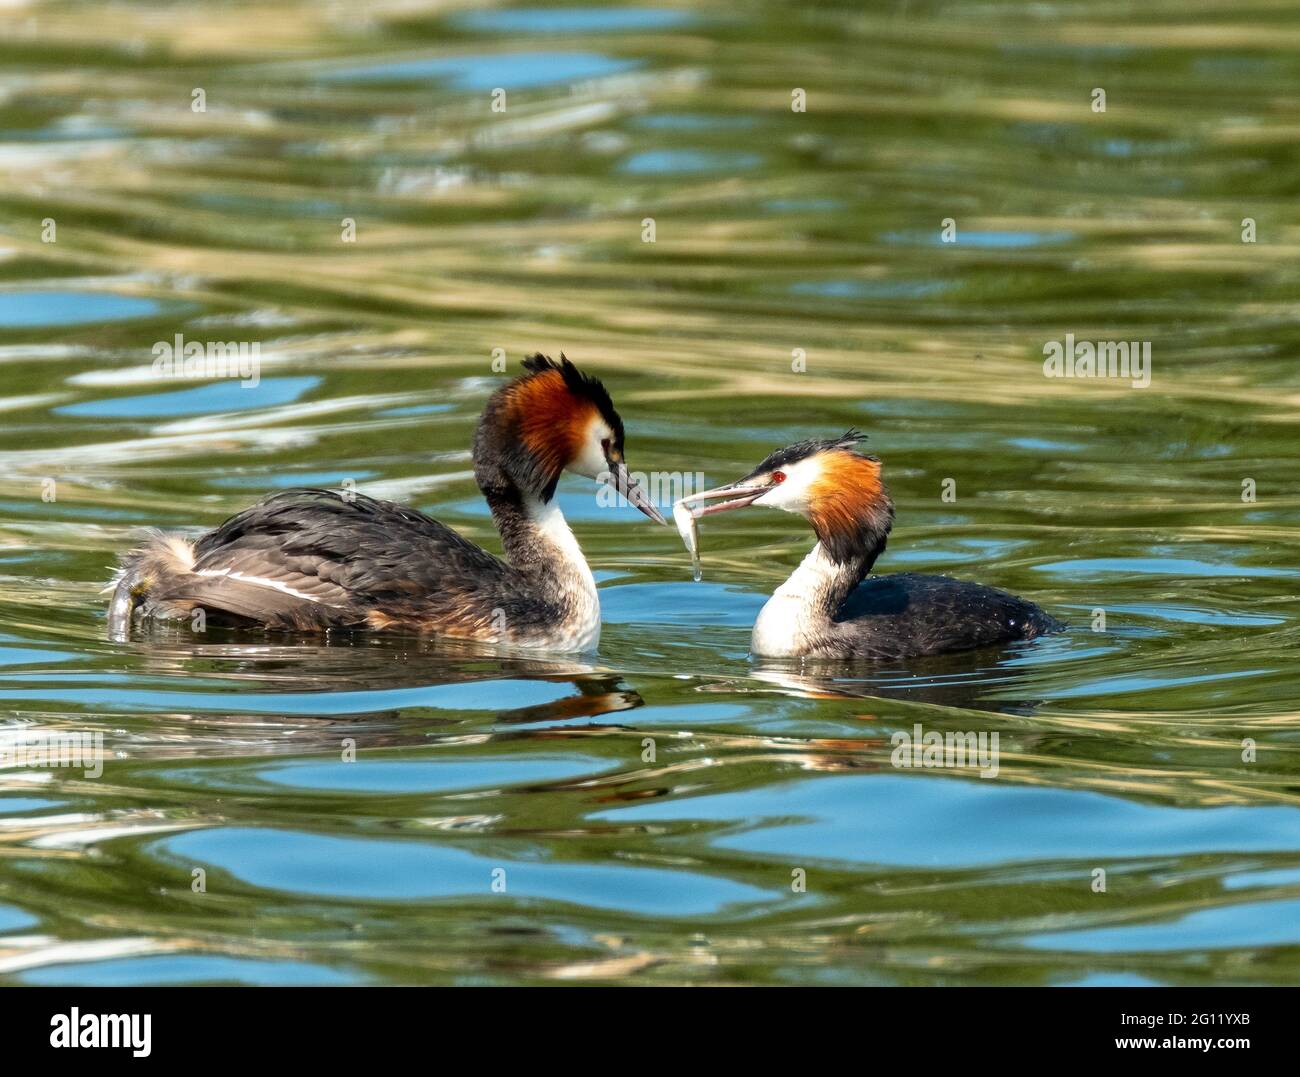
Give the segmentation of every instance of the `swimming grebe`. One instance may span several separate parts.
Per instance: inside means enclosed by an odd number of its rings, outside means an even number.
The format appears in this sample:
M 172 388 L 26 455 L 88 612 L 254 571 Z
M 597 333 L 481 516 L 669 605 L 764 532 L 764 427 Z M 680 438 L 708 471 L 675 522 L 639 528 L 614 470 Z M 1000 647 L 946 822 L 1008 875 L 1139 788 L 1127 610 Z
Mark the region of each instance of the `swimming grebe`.
M 864 579 L 884 549 L 894 518 L 894 506 L 882 482 L 879 460 L 853 451 L 864 436 L 852 429 L 839 439 L 800 442 L 773 453 L 748 475 L 735 482 L 682 500 L 688 505 L 700 500 L 720 503 L 690 509 L 693 519 L 754 505 L 772 507 L 799 514 L 810 523 L 819 540 L 807 557 L 763 607 L 754 626 L 751 647 L 755 656 L 893 659 L 939 654 L 1034 638 L 1066 627 L 1032 603 L 1000 590 L 947 577 L 906 573 Z
M 579 371 L 562 353 L 559 363 L 539 354 L 524 360 L 525 373 L 496 391 L 487 402 L 473 441 L 474 474 L 503 541 L 504 561 L 419 511 L 354 493 L 299 488 L 269 496 L 195 541 L 158 534 L 122 560 L 109 612 L 110 635 L 124 639 L 137 604 L 146 618 L 186 618 L 198 607 L 218 622 L 310 631 L 331 628 L 398 630 L 558 651 L 590 651 L 600 638 L 599 602 L 593 575 L 553 497 L 562 471 L 603 480 L 657 524 L 667 522 L 629 475 L 623 456 L 625 428 L 601 382 Z

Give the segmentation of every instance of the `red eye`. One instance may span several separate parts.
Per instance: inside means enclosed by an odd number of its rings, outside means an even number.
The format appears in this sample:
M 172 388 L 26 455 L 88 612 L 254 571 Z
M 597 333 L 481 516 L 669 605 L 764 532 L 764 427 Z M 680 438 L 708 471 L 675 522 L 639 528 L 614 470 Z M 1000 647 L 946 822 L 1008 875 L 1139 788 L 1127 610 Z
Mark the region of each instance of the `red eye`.
M 772 483 L 779 484 L 785 481 L 786 477 L 784 472 L 778 470 L 771 475 Z

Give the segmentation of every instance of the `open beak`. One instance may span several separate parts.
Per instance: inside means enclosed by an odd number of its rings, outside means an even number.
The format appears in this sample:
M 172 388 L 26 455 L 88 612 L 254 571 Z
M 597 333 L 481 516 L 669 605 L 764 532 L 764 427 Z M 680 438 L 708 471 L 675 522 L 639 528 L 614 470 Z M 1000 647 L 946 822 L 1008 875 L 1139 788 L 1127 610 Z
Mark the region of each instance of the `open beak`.
M 732 483 L 707 491 L 683 497 L 680 502 L 692 506 L 690 510 L 693 518 L 698 519 L 705 516 L 747 507 L 769 490 L 767 486 L 744 485 L 740 483 Z M 719 503 L 694 508 L 693 503 L 698 501 L 718 501 Z
M 657 523 L 667 525 L 668 521 L 655 506 L 631 477 L 625 464 L 621 461 L 616 463 L 608 463 L 609 470 L 605 480 L 609 486 L 645 515 Z

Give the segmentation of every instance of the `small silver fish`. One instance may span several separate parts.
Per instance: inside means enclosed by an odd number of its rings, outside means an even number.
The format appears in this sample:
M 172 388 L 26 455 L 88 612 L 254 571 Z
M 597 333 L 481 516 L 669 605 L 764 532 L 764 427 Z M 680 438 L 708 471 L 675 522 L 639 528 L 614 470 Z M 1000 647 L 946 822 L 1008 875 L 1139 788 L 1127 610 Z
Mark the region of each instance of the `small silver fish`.
M 694 582 L 700 582 L 702 578 L 698 536 L 698 523 L 685 498 L 674 503 L 673 516 L 678 532 L 692 558 L 692 574 Z

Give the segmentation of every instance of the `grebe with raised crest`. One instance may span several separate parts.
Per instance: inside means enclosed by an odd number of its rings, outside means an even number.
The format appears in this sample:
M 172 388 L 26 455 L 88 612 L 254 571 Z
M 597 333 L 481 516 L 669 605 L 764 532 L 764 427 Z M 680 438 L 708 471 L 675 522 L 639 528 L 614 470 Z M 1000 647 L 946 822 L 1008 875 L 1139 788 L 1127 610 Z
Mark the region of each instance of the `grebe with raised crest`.
M 752 632 L 751 650 L 756 657 L 900 659 L 961 651 L 1031 639 L 1067 627 L 1030 602 L 995 588 L 941 576 L 906 573 L 867 577 L 885 547 L 894 519 L 894 504 L 883 484 L 879 459 L 854 451 L 864 436 L 852 429 L 838 439 L 803 441 L 772 453 L 749 474 L 733 483 L 681 499 L 676 513 L 680 524 L 692 525 L 702 517 L 752 506 L 773 507 L 803 516 L 819 540 L 801 564 L 761 609 Z M 696 508 L 694 502 L 716 502 Z
M 565 652 L 594 650 L 600 635 L 600 608 L 594 577 L 554 498 L 562 471 L 602 480 L 657 524 L 667 522 L 632 479 L 624 461 L 624 426 L 600 380 L 580 372 L 562 353 L 559 363 L 538 353 L 523 361 L 525 373 L 496 391 L 487 402 L 473 440 L 474 475 L 501 536 L 505 559 L 486 551 L 439 522 L 415 510 L 359 494 L 312 489 L 288 490 L 266 498 L 194 541 L 158 533 L 125 557 L 110 588 L 109 633 L 115 639 L 126 639 L 137 607 L 147 619 L 184 619 L 200 608 L 212 622 L 295 630 L 357 629 L 402 631 Z

